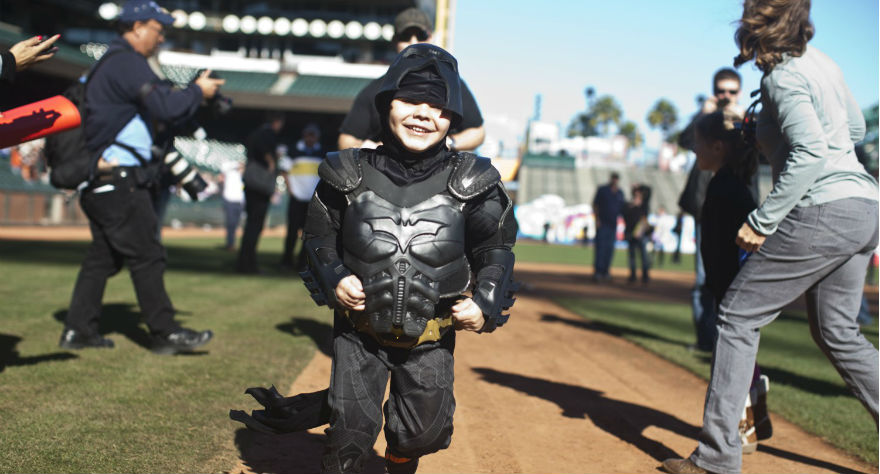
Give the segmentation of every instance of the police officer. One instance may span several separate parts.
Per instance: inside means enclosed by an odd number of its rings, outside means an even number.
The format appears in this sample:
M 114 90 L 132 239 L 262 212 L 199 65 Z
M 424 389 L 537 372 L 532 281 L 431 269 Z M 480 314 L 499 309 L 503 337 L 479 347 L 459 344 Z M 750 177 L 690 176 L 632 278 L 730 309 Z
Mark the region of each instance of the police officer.
M 84 130 L 88 149 L 96 159 L 94 177 L 82 191 L 81 205 L 89 220 L 92 240 L 78 276 L 60 342 L 61 348 L 76 349 L 91 347 L 113 348 L 113 341 L 99 335 L 98 328 L 102 299 L 107 278 L 116 274 L 127 262 L 143 317 L 152 337 L 152 350 L 157 353 L 169 354 L 190 351 L 208 342 L 212 336 L 211 330 L 197 331 L 182 327 L 174 320 L 174 309 L 164 287 L 165 251 L 157 236 L 158 219 L 151 203 L 151 147 L 153 143 L 151 124 L 155 120 L 174 126 L 192 118 L 204 98 L 211 98 L 224 81 L 208 78 L 209 70 L 185 89 L 173 89 L 171 85 L 160 81 L 147 62 L 164 40 L 164 28 L 173 22 L 173 17 L 151 0 L 129 0 L 123 5 L 118 22 L 119 37 L 110 44 L 104 64 L 93 73 L 86 87 L 86 115 Z

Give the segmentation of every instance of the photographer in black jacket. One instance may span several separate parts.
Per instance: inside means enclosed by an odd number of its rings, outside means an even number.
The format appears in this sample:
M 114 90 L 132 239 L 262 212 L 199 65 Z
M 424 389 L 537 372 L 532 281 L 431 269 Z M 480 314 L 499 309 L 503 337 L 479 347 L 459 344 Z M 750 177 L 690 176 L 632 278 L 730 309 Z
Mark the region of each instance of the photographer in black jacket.
M 203 99 L 213 97 L 224 81 L 210 78 L 208 70 L 186 89 L 176 89 L 159 79 L 149 66 L 146 59 L 156 53 L 164 38 L 164 28 L 173 22 L 173 18 L 151 0 L 129 0 L 124 4 L 118 21 L 120 36 L 109 45 L 103 65 L 94 72 L 86 87 L 86 116 L 84 132 L 90 153 L 95 157 L 94 177 L 82 191 L 81 205 L 89 220 L 93 240 L 84 260 L 76 283 L 60 342 L 61 348 L 113 347 L 113 341 L 98 334 L 101 303 L 107 278 L 117 273 L 127 262 L 143 316 L 153 339 L 152 350 L 157 353 L 170 354 L 192 350 L 208 342 L 212 336 L 211 330 L 197 331 L 181 327 L 174 319 L 174 309 L 164 287 L 165 251 L 157 236 L 158 219 L 151 203 L 150 187 L 155 174 L 151 152 L 154 134 L 151 124 L 155 121 L 173 125 L 184 123 L 194 116 Z

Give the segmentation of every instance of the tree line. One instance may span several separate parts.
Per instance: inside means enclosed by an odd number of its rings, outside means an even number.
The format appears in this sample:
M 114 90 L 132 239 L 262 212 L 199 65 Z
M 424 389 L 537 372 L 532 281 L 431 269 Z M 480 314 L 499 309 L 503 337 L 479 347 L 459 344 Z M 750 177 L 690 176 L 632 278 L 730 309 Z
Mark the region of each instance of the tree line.
M 635 122 L 624 119 L 624 114 L 621 106 L 612 95 L 603 95 L 595 98 L 595 90 L 589 86 L 585 91 L 587 99 L 587 106 L 585 110 L 575 115 L 569 125 L 567 131 L 568 137 L 610 136 L 613 132 L 626 137 L 630 148 L 639 148 L 644 142 L 644 136 Z M 678 111 L 674 104 L 666 98 L 659 98 L 647 113 L 646 120 L 651 128 L 660 130 L 666 142 L 675 143 L 680 132 L 676 127 L 678 120 Z

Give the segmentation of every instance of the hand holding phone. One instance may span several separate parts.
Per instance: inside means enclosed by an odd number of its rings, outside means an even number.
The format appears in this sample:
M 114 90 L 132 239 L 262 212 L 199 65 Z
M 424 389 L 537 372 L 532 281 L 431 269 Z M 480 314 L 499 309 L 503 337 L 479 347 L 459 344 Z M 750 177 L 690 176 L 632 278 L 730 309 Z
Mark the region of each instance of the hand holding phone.
M 53 56 L 57 49 L 54 45 L 56 41 L 60 38 L 60 33 L 52 36 L 36 36 L 22 41 L 12 46 L 9 51 L 13 54 L 16 65 L 16 70 L 20 71 L 32 65 L 45 60 Z

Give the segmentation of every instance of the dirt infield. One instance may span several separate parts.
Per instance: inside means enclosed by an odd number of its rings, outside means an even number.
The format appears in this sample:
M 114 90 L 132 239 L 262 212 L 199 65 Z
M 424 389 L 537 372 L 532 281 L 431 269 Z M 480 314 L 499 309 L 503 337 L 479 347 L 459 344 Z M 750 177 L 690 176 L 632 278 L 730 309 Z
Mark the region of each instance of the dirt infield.
M 519 297 L 511 323 L 490 336 L 461 332 L 456 347 L 455 394 L 457 402 L 454 439 L 449 449 L 423 458 L 419 473 L 613 473 L 656 472 L 662 458 L 687 455 L 696 446 L 707 382 L 623 339 L 585 328 L 581 318 L 546 299 L 546 295 L 565 290 L 606 297 L 638 294 L 648 299 L 681 301 L 688 298 L 690 282 L 687 275 L 659 272 L 649 291 L 634 292 L 624 285 L 597 286 L 587 283 L 588 270 L 569 266 L 519 263 L 517 277 L 529 286 Z M 849 456 L 774 415 L 774 438 L 762 443 L 757 453 L 744 457 L 744 473 L 828 473 L 877 472 L 877 466 L 871 466 Z M 240 461 L 230 472 L 313 473 L 319 468 L 324 427 L 309 432 L 282 436 L 251 434 Z M 320 350 L 289 390 L 289 394 L 325 388 L 329 379 L 330 361 Z M 381 434 L 365 472 L 381 472 L 385 443 Z

